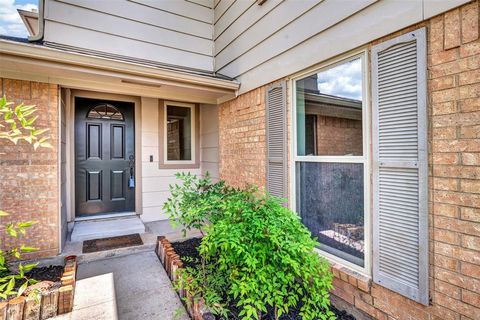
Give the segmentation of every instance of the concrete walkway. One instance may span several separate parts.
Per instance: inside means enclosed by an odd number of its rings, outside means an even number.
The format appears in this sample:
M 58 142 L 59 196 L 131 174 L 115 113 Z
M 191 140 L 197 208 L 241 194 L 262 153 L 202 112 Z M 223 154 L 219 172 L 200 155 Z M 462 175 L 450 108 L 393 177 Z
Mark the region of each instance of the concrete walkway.
M 185 310 L 170 281 L 156 255 L 153 251 L 149 251 L 80 264 L 78 268 L 77 283 L 75 292 L 74 307 L 72 313 L 56 317 L 57 320 L 81 320 L 85 319 L 93 320 L 114 319 L 127 320 L 141 319 L 146 320 L 152 319 L 171 320 L 185 320 L 189 319 Z

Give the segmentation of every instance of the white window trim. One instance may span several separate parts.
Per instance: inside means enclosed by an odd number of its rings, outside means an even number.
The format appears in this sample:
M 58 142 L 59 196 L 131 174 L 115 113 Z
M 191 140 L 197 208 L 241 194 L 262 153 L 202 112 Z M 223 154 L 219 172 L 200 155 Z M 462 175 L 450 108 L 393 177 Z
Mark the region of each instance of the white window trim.
M 362 49 L 342 56 L 324 63 L 315 66 L 290 78 L 291 98 L 291 119 L 292 119 L 290 136 L 292 141 L 291 146 L 290 185 L 291 195 L 290 208 L 296 213 L 296 162 L 307 162 L 363 163 L 364 167 L 364 228 L 365 244 L 364 267 L 362 267 L 338 257 L 325 251 L 321 250 L 321 246 L 315 250 L 332 263 L 341 265 L 346 267 L 368 277 L 372 276 L 372 248 L 371 189 L 371 142 L 370 132 L 371 126 L 369 83 L 368 49 Z M 329 69 L 336 66 L 357 58 L 360 58 L 362 62 L 362 79 L 363 83 L 362 94 L 364 108 L 362 110 L 363 152 L 363 156 L 297 156 L 296 115 L 296 81 L 323 70 Z
M 164 131 L 163 139 L 164 159 L 163 163 L 166 165 L 177 165 L 192 164 L 196 164 L 195 160 L 196 152 L 196 145 L 195 140 L 196 129 L 195 125 L 196 123 L 195 104 L 186 103 L 171 101 L 164 101 L 163 110 L 164 108 L 164 117 L 163 121 L 164 125 L 163 131 Z M 190 108 L 191 114 L 191 160 L 168 160 L 168 139 L 167 112 L 167 106 L 185 107 Z

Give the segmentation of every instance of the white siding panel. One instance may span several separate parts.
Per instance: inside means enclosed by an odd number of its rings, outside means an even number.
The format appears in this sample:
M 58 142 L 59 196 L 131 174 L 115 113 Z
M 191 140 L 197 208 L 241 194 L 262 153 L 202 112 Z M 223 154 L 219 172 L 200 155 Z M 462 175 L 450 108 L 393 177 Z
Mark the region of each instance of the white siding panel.
M 250 50 L 236 59 L 239 52 L 235 51 L 235 55 L 230 54 L 227 56 L 223 54 L 218 55 L 215 63 L 218 72 L 232 77 L 236 77 L 254 68 L 258 65 L 292 48 L 298 47 L 302 42 L 331 27 L 371 4 L 376 0 L 367 0 L 345 1 L 325 0 L 311 10 L 307 12 L 298 19 L 289 24 L 279 31 L 272 35 L 266 40 L 258 44 Z M 359 26 L 348 30 L 351 35 L 360 36 L 358 30 Z M 337 47 L 338 43 L 332 43 L 328 46 Z M 278 20 L 270 18 L 273 21 Z M 302 62 L 305 58 L 302 56 Z
M 168 177 L 164 177 L 160 178 L 156 177 L 144 177 L 142 183 L 142 191 L 146 193 L 151 192 L 164 192 L 169 191 L 169 186 L 171 185 L 180 184 L 180 181 L 174 176 L 170 176 Z
M 231 71 L 227 68 L 223 69 L 224 66 L 236 59 L 235 66 L 242 64 L 245 59 L 257 64 L 260 58 L 254 56 L 259 52 L 263 52 L 266 60 L 277 53 L 272 49 L 280 46 L 285 49 L 295 45 L 302 41 L 321 27 L 317 23 L 316 28 L 311 28 L 318 20 L 328 25 L 337 22 L 337 17 L 329 14 L 328 8 L 324 8 L 322 4 L 318 4 L 318 0 L 305 0 L 300 2 L 286 2 L 272 10 L 271 12 L 252 26 L 227 46 L 215 57 L 215 64 L 220 73 L 228 74 Z M 319 5 L 307 16 L 307 14 L 299 20 L 295 20 L 316 5 Z M 355 10 L 349 6 L 346 11 Z M 332 8 L 337 6 L 330 2 Z M 330 16 L 329 20 L 324 18 L 324 16 Z M 293 21 L 294 21 L 290 26 L 286 26 Z M 246 57 L 238 58 L 243 55 Z
M 129 1 L 124 1 L 118 5 L 112 6 L 109 1 L 74 0 L 55 0 L 61 2 L 105 13 L 127 19 L 167 29 L 208 39 L 212 39 L 212 24 L 195 20 L 168 12 L 154 9 L 140 4 Z M 46 17 L 49 18 L 49 12 L 46 12 Z M 53 0 L 47 0 L 51 4 Z
M 471 0 L 424 0 L 424 19 L 428 19 L 429 18 L 456 7 L 468 2 Z
M 221 34 L 237 19 L 247 10 L 252 6 L 256 4 L 256 0 L 243 0 L 239 1 L 236 1 L 215 24 L 214 31 L 214 40 Z
M 194 3 L 199 5 L 204 6 L 208 8 L 213 9 L 214 3 L 214 1 L 212 0 L 186 0 L 186 1 Z
M 218 180 L 219 178 L 219 127 L 218 106 L 214 105 L 200 105 L 200 128 L 201 160 L 201 174 L 204 175 L 207 171 L 213 179 Z
M 211 9 L 206 7 L 200 6 L 198 4 L 190 2 L 183 0 L 129 0 L 153 8 L 172 13 L 182 16 L 201 21 L 209 23 L 213 23 L 213 13 Z
M 399 30 L 422 20 L 422 1 L 380 1 L 332 27 L 283 53 L 270 59 L 258 65 L 237 78 L 242 83 L 240 93 L 248 91 L 277 79 L 290 75 L 315 64 L 351 50 L 383 36 Z
M 220 36 L 218 31 L 215 29 L 215 55 L 221 51 L 230 43 L 245 31 L 255 24 L 259 20 L 266 15 L 270 13 L 273 9 L 281 4 L 284 0 L 269 0 L 261 6 L 256 5 L 252 6 L 242 15 L 238 19 L 234 21 L 230 21 L 227 29 Z
M 49 9 L 48 20 L 50 20 L 82 28 L 89 29 L 118 36 L 137 40 L 149 43 L 168 47 L 205 55 L 212 55 L 212 42 L 209 40 L 149 25 L 99 12 L 79 7 L 73 7 L 67 4 L 54 1 L 50 3 Z M 75 14 L 68 14 L 74 8 Z
M 44 40 L 66 45 L 105 52 L 142 59 L 157 61 L 168 64 L 203 70 L 212 70 L 213 66 L 213 57 L 196 54 L 168 47 L 164 47 L 156 45 L 105 33 L 98 31 L 89 30 L 51 21 L 46 21 L 45 30 L 47 36 Z
M 221 0 L 215 8 L 214 13 L 214 23 L 216 23 L 225 13 L 233 4 L 236 0 Z

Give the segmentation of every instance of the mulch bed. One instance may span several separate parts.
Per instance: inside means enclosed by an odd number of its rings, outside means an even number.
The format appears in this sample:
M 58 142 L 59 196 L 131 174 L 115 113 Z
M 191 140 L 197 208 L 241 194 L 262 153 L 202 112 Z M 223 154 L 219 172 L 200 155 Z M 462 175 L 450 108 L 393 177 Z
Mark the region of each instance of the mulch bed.
M 64 270 L 64 266 L 47 266 L 43 267 L 38 267 L 34 268 L 26 274 L 25 272 L 25 276 L 30 279 L 34 279 L 38 281 L 38 282 L 47 281 L 54 283 L 54 286 L 59 287 L 61 284 L 61 278 Z M 18 290 L 20 286 L 24 283 L 24 280 L 17 280 L 14 289 Z M 0 301 L 5 301 L 5 299 L 0 298 Z
M 37 267 L 26 273 L 26 277 L 35 279 L 39 281 L 45 281 L 60 282 L 63 273 L 64 267 L 62 266 L 48 266 L 46 267 Z
M 201 239 L 197 238 L 193 238 L 182 242 L 176 242 L 172 243 L 172 246 L 175 251 L 180 257 L 185 267 L 192 267 L 196 265 L 200 260 L 200 256 L 198 252 L 198 247 L 201 243 Z M 357 320 L 353 316 L 349 314 L 344 311 L 337 310 L 335 307 L 331 306 L 331 310 L 336 316 L 337 320 Z M 281 320 L 300 320 L 302 319 L 299 313 L 299 305 L 296 309 L 291 309 L 289 313 L 280 317 Z M 229 315 L 228 320 L 235 320 L 242 318 L 237 316 L 241 309 L 237 309 L 233 303 L 229 307 L 231 314 Z M 262 315 L 262 320 L 274 320 L 274 314 L 273 309 L 269 309 L 267 314 Z M 217 316 L 217 320 L 227 320 L 225 319 Z M 189 259 L 185 258 L 189 257 Z
M 82 251 L 84 253 L 91 253 L 95 252 L 115 249 L 133 246 L 143 245 L 143 242 L 139 234 L 131 234 L 129 235 L 112 237 L 99 239 L 89 240 L 84 241 Z

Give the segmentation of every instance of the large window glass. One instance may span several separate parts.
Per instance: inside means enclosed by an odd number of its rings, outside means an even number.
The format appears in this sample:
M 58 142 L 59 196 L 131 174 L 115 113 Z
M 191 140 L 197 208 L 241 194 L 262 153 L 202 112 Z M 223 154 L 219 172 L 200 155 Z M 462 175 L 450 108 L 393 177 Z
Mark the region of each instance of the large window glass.
M 365 234 L 365 174 L 366 163 L 364 133 L 365 105 L 363 95 L 363 56 L 357 56 L 322 69 L 315 73 L 295 81 L 295 157 L 296 208 L 303 222 L 318 240 L 320 249 L 335 257 L 361 267 L 365 266 L 366 241 Z
M 166 120 L 167 124 L 166 128 L 167 152 L 167 161 L 184 161 L 192 160 L 192 108 L 186 107 L 167 105 L 166 110 Z

